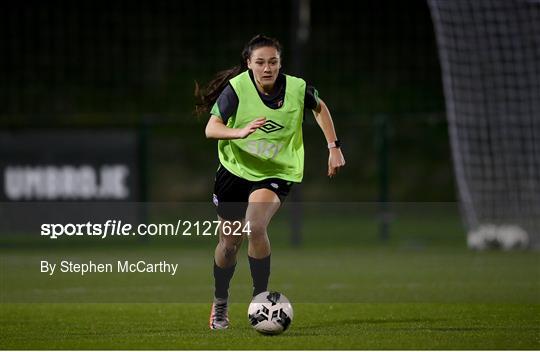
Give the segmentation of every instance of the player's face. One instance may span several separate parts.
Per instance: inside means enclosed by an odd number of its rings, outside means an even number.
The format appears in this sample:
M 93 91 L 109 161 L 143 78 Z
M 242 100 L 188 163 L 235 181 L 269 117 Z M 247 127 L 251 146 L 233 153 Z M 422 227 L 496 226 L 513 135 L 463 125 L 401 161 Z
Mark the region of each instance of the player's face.
M 250 59 L 247 60 L 248 67 L 252 70 L 257 85 L 265 92 L 269 92 L 272 90 L 278 76 L 281 65 L 279 52 L 273 47 L 261 47 L 254 50 L 251 55 Z

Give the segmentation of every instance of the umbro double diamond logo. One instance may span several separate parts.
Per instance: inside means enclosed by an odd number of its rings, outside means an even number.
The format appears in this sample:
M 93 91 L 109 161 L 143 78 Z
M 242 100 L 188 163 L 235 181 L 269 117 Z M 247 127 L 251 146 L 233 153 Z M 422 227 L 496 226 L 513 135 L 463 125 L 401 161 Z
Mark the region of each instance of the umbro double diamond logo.
M 271 120 L 268 120 L 266 123 L 259 128 L 260 129 L 266 133 L 269 133 L 277 131 L 284 128 L 285 127 Z

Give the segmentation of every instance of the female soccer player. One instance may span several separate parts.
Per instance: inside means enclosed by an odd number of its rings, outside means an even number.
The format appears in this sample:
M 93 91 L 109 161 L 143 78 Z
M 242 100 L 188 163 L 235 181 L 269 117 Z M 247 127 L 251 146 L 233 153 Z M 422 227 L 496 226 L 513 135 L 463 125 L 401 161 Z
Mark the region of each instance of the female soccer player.
M 248 229 L 248 256 L 253 284 L 253 296 L 266 291 L 270 273 L 270 260 L 271 250 L 267 230 L 269 223 L 294 184 L 302 182 L 304 155 L 302 126 L 305 108 L 312 111 L 325 136 L 329 151 L 328 176 L 333 177 L 345 163 L 329 110 L 314 88 L 306 85 L 304 80 L 281 73 L 281 46 L 277 40 L 258 34 L 248 42 L 243 50 L 240 65 L 221 72 L 202 90 L 196 87 L 196 96 L 199 101 L 195 110 L 200 114 L 210 111 L 211 116 L 205 130 L 207 138 L 218 139 L 218 151 L 220 163 L 216 174 L 213 199 L 217 207 L 218 218 L 223 223 L 238 221 L 249 225 L 243 229 Z M 244 236 L 230 235 L 231 226 L 226 232 L 224 224 L 220 231 L 219 241 L 215 250 L 214 263 L 215 289 L 209 324 L 211 329 L 225 329 L 229 326 L 228 311 L 228 288 L 235 269 L 238 251 Z

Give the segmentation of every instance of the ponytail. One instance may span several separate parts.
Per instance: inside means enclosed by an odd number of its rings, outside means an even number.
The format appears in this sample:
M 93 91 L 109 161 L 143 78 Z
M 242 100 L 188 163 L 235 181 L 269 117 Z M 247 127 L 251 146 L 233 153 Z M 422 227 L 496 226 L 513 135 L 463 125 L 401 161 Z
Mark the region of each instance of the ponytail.
M 218 72 L 212 80 L 208 83 L 206 87 L 202 88 L 199 86 L 198 82 L 195 82 L 195 98 L 196 96 L 195 115 L 200 116 L 209 112 L 219 96 L 228 83 L 228 81 L 247 69 L 247 65 L 245 63 L 242 65 L 238 65 L 228 69 Z
M 245 45 L 240 58 L 240 64 L 228 69 L 218 72 L 215 76 L 205 87 L 201 88 L 196 80 L 195 85 L 195 89 L 194 94 L 196 99 L 195 110 L 195 114 L 200 117 L 202 115 L 209 112 L 223 90 L 231 79 L 248 69 L 247 64 L 247 60 L 250 58 L 253 51 L 261 47 L 274 47 L 280 55 L 282 50 L 279 42 L 275 39 L 259 34 L 254 37 Z

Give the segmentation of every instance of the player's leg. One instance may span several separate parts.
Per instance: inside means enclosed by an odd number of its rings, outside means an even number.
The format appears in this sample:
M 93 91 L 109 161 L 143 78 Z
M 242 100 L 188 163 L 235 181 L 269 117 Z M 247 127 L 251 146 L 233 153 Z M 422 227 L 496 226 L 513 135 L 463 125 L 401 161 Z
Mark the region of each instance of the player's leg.
M 233 275 L 237 260 L 237 254 L 242 244 L 243 236 L 241 236 L 230 234 L 224 234 L 223 227 L 226 222 L 232 222 L 219 216 L 218 217 L 221 225 L 219 231 L 219 239 L 215 249 L 214 258 L 215 295 L 214 297 L 226 299 L 228 298 L 228 290 L 230 281 Z
M 229 326 L 228 311 L 228 289 L 235 270 L 237 253 L 242 241 L 242 236 L 230 235 L 225 235 L 223 229 L 224 221 L 240 221 L 244 218 L 251 184 L 247 181 L 241 179 L 232 174 L 221 165 L 217 172 L 214 190 L 214 202 L 217 207 L 218 218 L 221 224 L 219 231 L 219 239 L 215 249 L 213 270 L 215 287 L 214 292 L 214 297 L 210 317 L 210 329 L 224 329 Z
M 214 330 L 225 329 L 229 327 L 228 308 L 228 293 L 230 282 L 235 270 L 237 259 L 237 254 L 243 240 L 243 236 L 229 234 L 225 234 L 223 230 L 223 225 L 226 220 L 218 216 L 221 225 L 219 231 L 219 240 L 215 250 L 214 261 L 214 270 L 213 268 L 215 286 L 213 302 L 210 315 L 209 327 Z
M 248 236 L 249 241 L 248 252 L 248 256 L 253 283 L 253 297 L 259 293 L 267 290 L 268 283 L 270 272 L 270 267 L 271 249 L 267 231 L 270 221 L 279 208 L 281 203 L 280 199 L 275 192 L 265 188 L 255 190 L 250 194 L 248 207 L 245 220 L 249 225 L 250 232 Z

